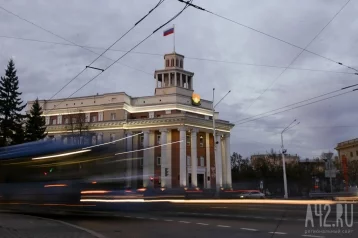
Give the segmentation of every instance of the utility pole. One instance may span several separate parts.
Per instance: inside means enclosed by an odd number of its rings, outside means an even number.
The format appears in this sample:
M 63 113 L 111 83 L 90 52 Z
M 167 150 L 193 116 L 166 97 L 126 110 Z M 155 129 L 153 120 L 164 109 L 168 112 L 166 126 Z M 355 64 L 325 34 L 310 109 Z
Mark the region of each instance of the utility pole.
M 284 190 L 284 198 L 287 199 L 288 197 L 287 180 L 286 170 L 285 159 L 285 154 L 287 151 L 288 150 L 284 149 L 283 140 L 283 133 L 288 130 L 299 124 L 300 122 L 297 123 L 292 126 L 292 124 L 296 122 L 296 119 L 288 125 L 281 133 L 281 140 L 282 156 L 283 172 Z

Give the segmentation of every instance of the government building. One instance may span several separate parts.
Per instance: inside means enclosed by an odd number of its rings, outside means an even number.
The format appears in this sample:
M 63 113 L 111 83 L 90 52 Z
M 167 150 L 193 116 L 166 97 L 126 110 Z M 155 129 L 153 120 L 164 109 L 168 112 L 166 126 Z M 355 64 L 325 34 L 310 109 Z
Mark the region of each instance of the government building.
M 133 186 L 131 177 L 140 177 L 142 187 L 158 186 L 168 188 L 232 188 L 230 153 L 230 132 L 234 125 L 227 121 L 219 119 L 219 112 L 214 112 L 215 126 L 215 141 L 213 135 L 213 102 L 201 99 L 198 93 L 194 93 L 193 87 L 194 73 L 184 70 L 184 55 L 174 53 L 164 55 L 164 69 L 155 71 L 154 78 L 155 91 L 154 96 L 132 97 L 123 92 L 112 93 L 65 99 L 45 100 L 40 100 L 46 119 L 48 138 L 65 143 L 80 143 L 98 145 L 108 142 L 120 141 L 129 153 L 119 172 L 124 174 L 128 180 L 128 186 Z M 33 101 L 29 101 L 28 110 L 32 107 Z M 74 134 L 80 135 L 74 138 Z

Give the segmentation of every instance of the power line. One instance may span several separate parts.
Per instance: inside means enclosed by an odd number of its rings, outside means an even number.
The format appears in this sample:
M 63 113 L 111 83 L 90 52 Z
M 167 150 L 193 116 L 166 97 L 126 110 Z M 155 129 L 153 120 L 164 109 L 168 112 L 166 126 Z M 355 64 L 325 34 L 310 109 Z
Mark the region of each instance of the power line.
M 205 9 L 197 5 L 195 5 L 186 1 L 182 0 L 177 0 L 180 2 L 185 3 L 199 10 L 207 12 L 220 18 L 224 19 L 233 23 L 249 29 L 256 32 L 276 40 L 296 48 L 300 49 L 317 56 L 323 58 L 332 62 L 346 67 L 357 72 L 358 72 L 358 70 L 352 67 L 339 62 L 327 57 L 311 51 L 303 48 L 299 46 L 279 38 L 254 28 L 238 22 L 228 18 L 220 15 L 211 11 Z M 348 0 L 347 4 L 349 2 Z
M 245 111 L 247 111 L 260 97 L 276 83 L 286 71 L 302 54 L 317 38 L 336 17 L 347 5 L 351 0 L 348 0 L 340 9 L 330 20 L 315 36 L 306 46 L 305 48 L 301 50 L 301 52 L 297 55 L 296 56 L 284 70 L 276 77 L 268 87 L 266 87 L 264 91 L 255 99 L 254 99 Z
M 341 74 L 354 75 L 358 75 L 358 73 L 336 71 L 330 70 L 317 69 L 301 68 L 281 66 L 262 64 L 249 63 L 236 61 L 232 61 L 206 58 L 196 57 L 185 56 L 186 59 L 202 61 L 206 61 L 220 63 L 233 64 L 250 66 L 261 67 L 274 68 L 283 69 L 287 68 L 287 69 L 304 71 L 321 72 Z M 75 47 L 79 47 L 73 44 L 48 41 L 41 40 L 35 39 L 23 38 L 19 37 L 9 36 L 0 35 L 0 38 L 3 38 L 19 40 L 35 42 L 39 43 L 43 43 L 59 45 Z M 132 51 L 131 54 L 136 54 L 156 56 L 163 57 L 163 54 L 137 51 Z M 153 74 L 127 65 L 122 63 L 119 63 L 125 66 L 131 68 L 149 75 Z M 81 45 L 82 47 L 94 49 L 104 50 L 107 48 L 90 46 Z M 110 51 L 128 52 L 127 50 L 117 49 L 111 49 L 107 50 Z
M 346 87 L 326 93 L 310 98 L 304 100 L 291 104 L 285 106 L 272 110 L 271 110 L 267 112 L 258 114 L 259 115 L 252 116 L 238 120 L 237 122 L 248 120 L 262 115 L 283 109 L 296 105 L 313 100 L 314 99 L 326 96 L 343 90 L 357 86 L 358 86 L 358 84 L 354 84 Z
M 256 118 L 239 123 L 237 125 L 245 124 L 246 123 L 260 119 L 270 116 L 274 115 L 288 111 L 292 110 L 306 106 L 323 101 L 340 96 L 350 93 L 351 93 L 358 90 L 358 89 L 354 89 L 351 91 L 345 92 L 343 93 L 328 97 L 318 100 L 308 103 L 291 108 L 289 108 L 285 110 L 274 113 L 273 113 Z
M 127 52 L 120 57 L 98 74 L 97 75 L 93 77 L 83 85 L 70 95 L 55 106 L 56 107 L 63 103 L 65 101 L 83 88 L 90 83 L 99 76 L 107 70 L 124 57 L 134 49 L 140 45 L 149 38 L 153 35 L 159 30 L 172 21 L 178 17 L 188 6 L 187 4 L 185 7 L 170 19 L 166 22 L 160 26 L 156 29 L 150 34 L 138 43 Z M 52 110 L 54 109 L 50 109 L 50 111 Z M 193 0 L 189 1 L 192 2 L 192 1 Z
M 90 65 L 91 65 L 97 60 L 101 57 L 107 58 L 108 59 L 112 61 L 114 61 L 114 60 L 105 56 L 102 55 L 107 52 L 109 48 L 110 48 L 125 36 L 135 27 L 149 15 L 160 5 L 166 0 L 159 0 L 159 1 L 147 14 L 134 24 L 135 25 L 131 28 L 125 33 L 108 48 L 103 52 L 104 53 L 99 54 L 93 51 L 92 50 L 78 44 L 59 35 L 49 30 L 44 28 L 39 25 L 24 18 L 8 10 L 1 6 L 0 5 L 0 9 L 1 9 L 10 14 L 34 26 L 44 31 L 61 39 L 65 41 L 70 43 L 70 44 L 81 48 L 85 50 L 98 55 L 96 59 L 92 61 Z M 66 87 L 84 72 L 87 68 L 85 68 L 81 71 L 67 83 L 58 91 L 49 99 L 53 98 Z M 148 73 L 146 72 L 141 70 L 141 72 L 143 72 Z

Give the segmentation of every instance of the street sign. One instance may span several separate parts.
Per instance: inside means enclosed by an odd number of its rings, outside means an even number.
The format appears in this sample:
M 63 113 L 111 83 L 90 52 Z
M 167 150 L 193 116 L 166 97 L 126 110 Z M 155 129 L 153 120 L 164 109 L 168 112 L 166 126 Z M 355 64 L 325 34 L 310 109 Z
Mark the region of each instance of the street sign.
M 325 177 L 328 178 L 336 178 L 336 173 L 338 172 L 334 169 L 330 170 L 325 170 Z

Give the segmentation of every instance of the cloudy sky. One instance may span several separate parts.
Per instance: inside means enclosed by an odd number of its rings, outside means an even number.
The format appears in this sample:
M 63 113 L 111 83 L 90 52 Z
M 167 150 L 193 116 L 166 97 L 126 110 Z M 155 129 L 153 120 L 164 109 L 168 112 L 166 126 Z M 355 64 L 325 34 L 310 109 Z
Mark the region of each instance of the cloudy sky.
M 278 151 L 280 147 L 280 131 L 295 119 L 302 123 L 285 134 L 285 145 L 289 153 L 298 153 L 302 158 L 318 156 L 322 151 L 333 150 L 338 142 L 358 137 L 358 116 L 357 91 L 349 94 L 297 109 L 245 123 L 242 119 L 357 83 L 358 75 L 353 75 L 355 71 L 304 51 L 290 67 L 297 68 L 333 71 L 329 72 L 288 69 L 278 78 L 284 69 L 280 68 L 256 66 L 265 65 L 288 67 L 301 50 L 210 14 L 189 7 L 173 23 L 176 27 L 176 52 L 186 55 L 185 68 L 194 72 L 194 89 L 203 98 L 211 100 L 212 88 L 216 87 L 216 98 L 222 97 L 229 89 L 232 93 L 217 107 L 222 119 L 233 121 L 236 125 L 232 132 L 231 149 L 245 156 L 255 153 L 262 153 L 273 148 Z M 0 9 L 0 65 L 3 70 L 11 56 L 15 60 L 24 100 L 47 99 L 51 96 L 94 59 L 98 56 L 79 47 L 61 44 L 67 42 L 43 30 Z M 13 1 L 0 0 L 0 6 L 66 39 L 100 53 L 117 39 L 156 4 L 159 0 L 78 0 L 74 1 L 52 0 Z M 220 0 L 196 0 L 192 2 L 211 11 L 301 47 L 305 48 L 345 4 L 346 0 L 327 1 L 323 0 Z M 163 68 L 163 54 L 173 51 L 173 36 L 163 37 L 160 30 L 134 50 L 136 53 L 129 54 L 74 96 L 122 91 L 134 96 L 154 95 L 154 70 Z M 358 1 L 351 1 L 306 49 L 358 69 L 358 21 L 357 17 Z M 161 6 L 117 44 L 105 55 L 109 58 L 116 59 L 182 9 L 183 4 L 175 0 L 166 0 Z M 56 97 L 67 97 L 98 72 L 87 70 Z M 92 66 L 104 68 L 112 62 L 102 57 Z M 24 40 L 18 38 L 62 43 L 56 44 Z M 232 62 L 214 62 L 209 60 Z

